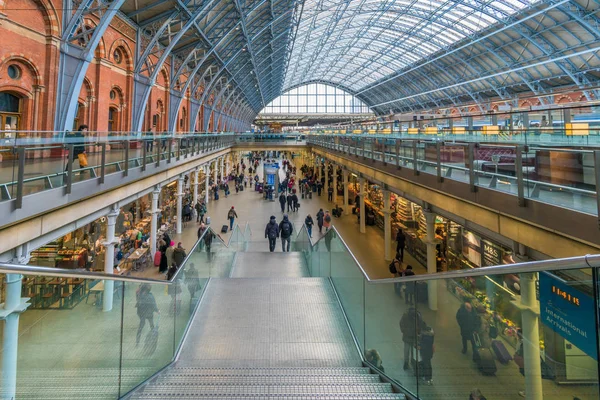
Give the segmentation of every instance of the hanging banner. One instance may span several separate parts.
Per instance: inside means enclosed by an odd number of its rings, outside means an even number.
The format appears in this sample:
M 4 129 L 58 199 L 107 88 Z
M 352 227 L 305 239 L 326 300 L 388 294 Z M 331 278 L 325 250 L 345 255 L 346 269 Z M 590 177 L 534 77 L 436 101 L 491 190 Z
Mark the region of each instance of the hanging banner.
M 541 272 L 539 278 L 540 317 L 542 322 L 554 331 L 597 361 L 597 348 L 598 342 L 596 334 L 594 301 L 590 296 L 568 285 L 550 274 Z

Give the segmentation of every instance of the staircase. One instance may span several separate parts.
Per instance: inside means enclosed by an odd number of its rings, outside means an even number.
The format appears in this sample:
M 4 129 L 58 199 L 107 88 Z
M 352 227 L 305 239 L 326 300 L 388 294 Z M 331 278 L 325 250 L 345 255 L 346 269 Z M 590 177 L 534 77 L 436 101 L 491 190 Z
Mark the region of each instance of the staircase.
M 406 399 L 403 394 L 393 393 L 390 384 L 382 383 L 378 375 L 371 374 L 368 368 L 355 367 L 323 368 L 181 368 L 175 367 L 168 370 L 148 383 L 142 390 L 130 398 L 135 399 L 181 398 L 222 399 L 292 399 L 296 400 L 321 399 L 335 400 L 340 399 Z
M 185 398 L 214 399 L 331 399 L 406 399 L 403 394 L 393 393 L 392 386 L 364 367 L 329 279 L 310 277 L 302 253 L 271 253 L 255 250 L 268 248 L 266 243 L 249 251 L 236 253 L 231 271 L 231 278 L 211 278 L 178 358 L 174 364 L 133 393 L 131 399 Z

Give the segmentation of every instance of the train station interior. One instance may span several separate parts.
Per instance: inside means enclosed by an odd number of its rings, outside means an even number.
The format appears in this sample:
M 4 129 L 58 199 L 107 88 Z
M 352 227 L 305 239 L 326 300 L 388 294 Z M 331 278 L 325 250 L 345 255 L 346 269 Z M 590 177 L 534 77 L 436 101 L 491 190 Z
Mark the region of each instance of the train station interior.
M 112 0 L 0 0 L 0 399 L 219 399 L 594 400 L 600 398 L 600 0 L 464 0 L 449 2 L 426 0 Z

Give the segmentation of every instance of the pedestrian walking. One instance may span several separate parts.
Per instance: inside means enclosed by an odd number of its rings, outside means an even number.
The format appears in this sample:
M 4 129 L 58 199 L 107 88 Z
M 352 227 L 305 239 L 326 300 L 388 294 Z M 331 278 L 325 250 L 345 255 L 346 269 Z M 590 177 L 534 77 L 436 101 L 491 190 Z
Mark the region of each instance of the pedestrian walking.
M 397 243 L 396 250 L 397 255 L 395 256 L 402 262 L 403 260 L 404 251 L 405 245 L 405 241 L 406 239 L 402 229 L 399 229 L 397 233 L 396 238 Z
M 295 188 L 292 193 L 292 210 L 295 212 L 297 212 L 299 208 L 299 201 Z
M 415 297 L 415 290 L 416 282 L 407 282 L 405 288 L 405 300 L 407 304 L 412 305 L 414 301 Z M 404 271 L 402 276 L 414 276 L 415 274 L 413 270 L 411 265 L 408 265 Z
M 319 229 L 319 233 L 322 233 L 322 229 L 324 224 L 324 214 L 322 207 L 316 215 L 318 227 Z
M 304 222 L 305 226 L 306 226 L 309 237 L 312 237 L 312 228 L 314 224 L 313 220 L 310 214 L 308 214 Z
M 230 210 L 228 212 L 227 218 L 229 219 L 230 229 L 231 231 L 233 228 L 235 218 L 238 218 L 238 216 L 235 210 L 233 205 Z
M 403 315 L 399 324 L 402 335 L 402 339 L 404 347 L 403 352 L 404 362 L 403 369 L 408 370 L 413 362 L 417 361 L 415 356 L 417 343 L 417 339 L 425 326 L 423 319 L 420 312 L 416 310 L 414 306 L 411 306 Z M 416 368 L 416 365 L 412 366 Z
M 279 200 L 281 208 L 281 212 L 284 213 L 285 211 L 285 206 L 287 201 L 286 198 L 285 194 L 282 191 L 279 197 Z
M 287 210 L 288 214 L 291 210 L 290 210 L 291 208 L 293 212 L 293 197 L 290 191 L 286 198 L 287 202 Z
M 269 223 L 266 225 L 265 232 L 265 238 L 268 238 L 269 244 L 269 248 L 270 252 L 273 252 L 275 248 L 276 242 L 276 240 L 279 235 L 279 227 L 276 221 L 276 217 L 271 215 Z
M 282 252 L 290 252 L 290 247 L 291 237 L 293 230 L 293 226 L 289 219 L 287 214 L 284 214 L 282 222 L 279 225 L 279 230 L 282 243 Z
M 333 191 L 334 191 L 333 187 L 329 186 L 328 191 L 328 201 L 332 201 L 333 199 Z
M 148 320 L 151 330 L 155 329 L 153 317 L 154 317 L 154 313 L 161 314 L 157 306 L 156 301 L 151 291 L 151 286 L 148 284 L 142 284 L 138 290 L 136 297 L 136 304 L 137 314 L 140 319 L 136 337 L 136 347 L 139 343 L 141 334 L 147 320 Z
M 331 224 L 331 216 L 328 210 L 326 210 L 324 215 L 324 219 L 323 226 L 325 227 L 326 231 L 326 233 L 329 229 Z

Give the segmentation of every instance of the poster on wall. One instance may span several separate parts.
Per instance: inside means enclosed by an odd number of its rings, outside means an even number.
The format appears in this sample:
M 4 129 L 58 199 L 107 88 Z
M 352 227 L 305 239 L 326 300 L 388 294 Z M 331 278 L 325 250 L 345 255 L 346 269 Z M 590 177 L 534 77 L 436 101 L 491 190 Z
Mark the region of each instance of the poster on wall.
M 477 267 L 481 267 L 481 240 L 479 236 L 467 230 L 463 230 L 463 236 L 462 234 L 463 242 L 462 251 L 463 255 L 469 262 L 473 264 Z
M 592 358 L 597 360 L 597 348 L 598 342 L 596 332 L 594 315 L 595 311 L 593 299 L 589 296 L 550 274 L 541 272 L 539 278 L 540 319 L 544 324 Z
M 486 239 L 482 239 L 481 241 L 483 253 L 482 256 L 482 267 L 495 266 L 503 264 L 502 257 L 503 253 L 503 249 L 498 245 Z

